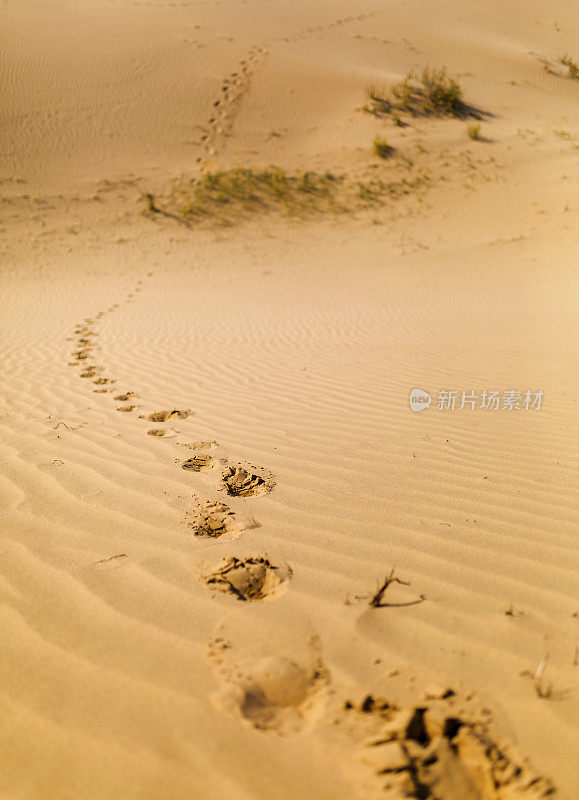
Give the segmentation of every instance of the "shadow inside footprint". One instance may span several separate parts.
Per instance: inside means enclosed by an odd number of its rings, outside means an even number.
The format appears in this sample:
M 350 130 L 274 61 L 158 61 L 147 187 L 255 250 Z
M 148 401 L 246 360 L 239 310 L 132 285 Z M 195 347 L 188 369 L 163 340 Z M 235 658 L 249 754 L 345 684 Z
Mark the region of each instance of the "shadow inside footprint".
M 207 584 L 224 592 L 232 594 L 242 601 L 251 601 L 267 599 L 273 599 L 287 588 L 286 583 L 291 576 L 291 568 L 274 566 L 266 557 L 249 557 L 241 560 L 236 557 L 230 557 L 223 566 L 216 570 L 205 578 Z

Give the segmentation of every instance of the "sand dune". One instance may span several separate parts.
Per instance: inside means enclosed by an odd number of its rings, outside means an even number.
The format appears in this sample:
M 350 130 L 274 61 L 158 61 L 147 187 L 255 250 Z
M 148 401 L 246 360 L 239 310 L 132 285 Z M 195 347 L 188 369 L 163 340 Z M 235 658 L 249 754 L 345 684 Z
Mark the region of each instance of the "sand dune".
M 12 800 L 175 798 L 278 800 L 425 797 L 441 800 L 573 797 L 577 780 L 577 426 L 576 421 L 577 83 L 559 59 L 577 42 L 578 18 L 572 3 L 520 4 L 362 3 L 33 2 L 2 3 L 2 302 L 0 413 L 0 596 L 0 797 Z M 293 173 L 343 174 L 344 193 L 392 180 L 397 188 L 378 203 L 292 215 L 225 204 L 219 218 L 187 219 L 176 197 L 193 178 L 215 170 L 271 164 Z M 363 112 L 367 84 L 390 85 L 428 64 L 447 65 L 480 117 L 403 115 L 404 125 Z M 481 393 L 519 391 L 519 409 L 480 410 Z M 413 387 L 432 393 L 433 406 L 418 414 L 408 408 Z M 383 162 L 371 152 L 375 136 L 386 136 L 394 155 Z M 377 608 L 369 601 L 392 568 L 401 582 L 390 584 Z M 439 391 L 458 391 L 456 410 L 435 408 Z M 525 391 L 543 392 L 541 409 L 524 410 Z M 477 393 L 477 408 L 459 408 L 461 391 Z M 477 120 L 483 138 L 468 139 L 466 128 Z

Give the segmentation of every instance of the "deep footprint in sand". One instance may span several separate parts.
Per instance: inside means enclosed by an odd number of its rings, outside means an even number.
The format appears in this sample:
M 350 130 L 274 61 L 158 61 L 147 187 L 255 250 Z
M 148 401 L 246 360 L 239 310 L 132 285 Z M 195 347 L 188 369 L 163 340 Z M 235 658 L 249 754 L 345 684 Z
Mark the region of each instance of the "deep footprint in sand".
M 313 721 L 322 715 L 327 704 L 330 676 L 316 645 L 317 637 L 312 637 L 310 644 L 311 655 L 305 664 L 282 655 L 268 655 L 256 661 L 248 659 L 245 664 L 237 664 L 231 657 L 230 644 L 221 637 L 216 637 L 209 645 L 208 657 L 223 683 L 223 688 L 212 696 L 212 700 L 219 710 L 239 716 L 245 723 L 258 730 L 280 733 L 297 731 L 309 720 Z
M 189 416 L 193 415 L 194 412 L 188 409 L 186 410 L 181 410 L 176 409 L 172 410 L 169 410 L 154 412 L 148 415 L 144 415 L 139 418 L 158 423 L 168 421 L 171 417 L 175 416 L 180 419 L 185 419 Z
M 176 431 L 169 429 L 163 429 L 155 428 L 147 430 L 147 435 L 151 436 L 158 437 L 170 438 L 176 436 Z
M 93 381 L 94 384 L 99 385 L 105 385 L 112 384 L 116 383 L 116 380 L 109 378 L 103 377 L 101 377 Z
M 114 398 L 115 401 L 124 402 L 128 401 L 132 398 L 135 397 L 135 393 L 130 391 L 125 393 L 117 395 Z
M 269 492 L 273 487 L 273 482 L 271 478 L 267 479 L 257 474 L 252 473 L 238 465 L 237 467 L 227 467 L 222 474 L 222 479 L 224 487 L 229 495 L 244 497 L 258 495 Z
M 182 522 L 192 530 L 195 536 L 214 538 L 226 536 L 229 541 L 246 529 L 259 527 L 259 523 L 251 517 L 236 514 L 231 508 L 224 503 L 216 501 L 207 501 L 204 505 L 199 504 L 196 510 L 186 512 Z
M 120 412 L 129 413 L 133 411 L 136 407 L 135 405 L 128 405 L 124 406 L 120 406 L 115 409 Z
M 225 564 L 205 577 L 206 584 L 211 587 L 233 595 L 242 601 L 272 600 L 278 597 L 287 590 L 287 585 L 292 573 L 290 566 L 275 566 L 265 557 L 249 557 L 241 560 L 236 557 L 229 557 Z
M 455 692 L 440 693 L 439 701 L 400 710 L 393 704 L 368 695 L 358 707 L 347 701 L 344 707 L 351 722 L 355 723 L 353 715 L 366 725 L 375 723 L 373 739 L 358 753 L 358 761 L 371 769 L 377 777 L 388 779 L 386 785 L 382 784 L 392 798 L 427 798 L 431 800 L 508 800 L 526 797 L 530 800 L 547 797 L 555 792 L 551 782 L 534 774 L 505 747 L 500 747 L 491 737 L 488 720 L 468 719 L 454 705 Z
M 181 464 L 181 469 L 188 470 L 199 472 L 214 468 L 217 463 L 213 457 L 207 454 L 198 454 L 198 455 L 191 457 Z

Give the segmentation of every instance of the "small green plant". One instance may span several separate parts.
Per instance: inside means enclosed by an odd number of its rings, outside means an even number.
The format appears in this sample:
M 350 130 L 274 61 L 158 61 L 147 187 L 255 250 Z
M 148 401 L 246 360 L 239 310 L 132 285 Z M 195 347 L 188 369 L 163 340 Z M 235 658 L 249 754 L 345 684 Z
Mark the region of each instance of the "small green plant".
M 374 154 L 380 158 L 385 159 L 390 157 L 393 155 L 394 149 L 393 147 L 389 145 L 387 141 L 377 136 L 374 141 L 373 146 L 373 150 Z
M 579 78 L 579 66 L 566 52 L 560 59 L 560 63 L 568 68 L 568 76 L 573 79 Z
M 472 140 L 477 141 L 481 139 L 481 124 L 472 124 L 467 127 L 467 133 L 468 137 Z

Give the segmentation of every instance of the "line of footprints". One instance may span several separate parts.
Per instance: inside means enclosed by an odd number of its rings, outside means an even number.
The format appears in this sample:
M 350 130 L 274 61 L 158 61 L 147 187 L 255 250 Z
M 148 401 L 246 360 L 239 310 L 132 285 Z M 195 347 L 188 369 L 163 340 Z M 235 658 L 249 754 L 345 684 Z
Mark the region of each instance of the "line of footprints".
M 142 289 L 143 281 L 139 280 L 122 302 L 117 303 L 76 325 L 73 336 L 68 340 L 74 343 L 69 366 L 77 368 L 79 377 L 92 385 L 92 392 L 112 397 L 117 413 L 131 414 L 137 410 L 135 391 L 118 390 L 116 379 L 104 374 L 106 368 L 96 363 L 98 348 L 98 323 L 107 315 L 114 312 L 124 304 L 132 302 Z M 266 558 L 260 557 L 240 559 L 232 556 L 221 568 L 206 576 L 206 583 L 213 588 L 228 592 L 243 601 L 273 598 L 286 588 L 285 583 L 292 573 L 288 567 L 275 566 Z M 184 471 L 208 472 L 217 476 L 219 488 L 232 498 L 247 498 L 271 492 L 275 484 L 273 476 L 262 469 L 257 472 L 240 464 L 231 465 L 223 458 L 211 453 L 219 450 L 216 441 L 199 441 L 191 443 L 177 442 L 179 446 L 189 449 L 193 453 L 183 461 L 176 461 Z M 237 513 L 224 501 L 207 500 L 186 511 L 182 521 L 197 536 L 215 538 L 226 536 L 226 540 L 234 540 L 242 531 L 259 525 L 253 517 Z M 177 432 L 171 428 L 163 427 L 163 423 L 178 419 L 183 420 L 195 413 L 188 409 L 170 409 L 141 414 L 139 418 L 151 424 L 146 435 L 157 437 L 174 437 Z
M 213 103 L 213 110 L 205 126 L 197 127 L 202 132 L 198 140 L 204 154 L 196 159 L 199 164 L 205 158 L 216 155 L 224 142 L 231 134 L 235 117 L 239 108 L 240 102 L 249 89 L 252 76 L 260 60 L 265 57 L 266 52 L 263 48 L 255 46 L 250 49 L 247 55 L 239 64 L 235 71 L 222 81 L 220 95 Z
M 470 702 L 471 696 L 461 697 L 452 689 L 427 692 L 419 705 L 401 708 L 392 702 L 369 695 L 357 702 L 346 699 L 340 708 L 332 693 L 330 673 L 323 661 L 317 636 L 311 639 L 311 664 L 304 666 L 284 657 L 272 656 L 246 664 L 237 661 L 226 638 L 217 635 L 209 644 L 208 656 L 222 687 L 211 699 L 220 710 L 236 715 L 257 730 L 285 733 L 299 730 L 305 723 L 315 724 L 329 714 L 335 716 L 333 725 L 343 728 L 352 739 L 354 758 L 370 777 L 360 787 L 365 797 L 378 781 L 379 794 L 390 799 L 440 800 L 454 793 L 456 786 L 462 787 L 464 798 L 484 797 L 490 800 L 504 800 L 508 797 L 547 798 L 555 792 L 551 782 L 535 773 L 518 755 L 491 739 L 486 720 Z M 203 578 L 210 588 L 230 594 L 243 602 L 275 598 L 287 590 L 291 568 L 273 564 L 263 556 L 240 558 L 232 556 Z M 222 490 L 233 498 L 247 498 L 272 491 L 274 477 L 229 464 L 211 453 L 219 450 L 215 441 L 177 443 L 194 453 L 184 461 L 177 461 L 182 469 L 197 472 L 213 471 Z M 135 392 L 116 390 L 116 380 L 103 374 L 104 368 L 94 363 L 98 339 L 97 322 L 120 307 L 120 302 L 75 326 L 71 366 L 78 368 L 80 377 L 93 385 L 93 392 L 111 395 L 119 413 L 133 413 Z M 244 518 L 224 502 L 207 500 L 185 514 L 183 521 L 199 537 L 235 539 L 242 530 L 259 525 L 250 517 Z M 162 425 L 172 419 L 186 419 L 192 412 L 187 409 L 154 411 L 138 417 L 151 425 L 146 434 L 158 437 L 176 436 L 177 432 Z M 142 289 L 142 280 L 124 300 L 129 304 Z

